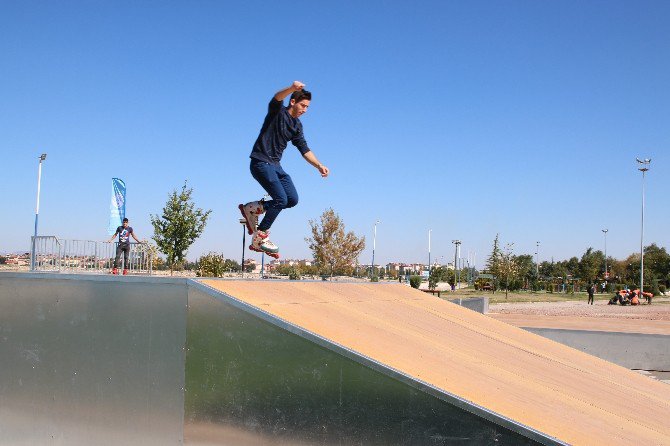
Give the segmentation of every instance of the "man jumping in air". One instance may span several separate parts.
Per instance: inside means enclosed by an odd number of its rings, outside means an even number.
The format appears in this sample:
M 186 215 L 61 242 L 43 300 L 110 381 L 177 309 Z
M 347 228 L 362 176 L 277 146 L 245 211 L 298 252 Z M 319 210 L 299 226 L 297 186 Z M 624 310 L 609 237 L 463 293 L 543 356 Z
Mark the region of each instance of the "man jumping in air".
M 281 210 L 295 206 L 298 202 L 298 194 L 290 176 L 282 168 L 280 164 L 283 152 L 289 141 L 299 150 L 305 160 L 319 171 L 322 177 L 329 176 L 329 169 L 320 163 L 308 146 L 303 134 L 303 128 L 299 117 L 307 112 L 311 99 L 311 93 L 305 90 L 303 82 L 295 81 L 292 85 L 276 93 L 269 103 L 268 111 L 257 139 L 251 153 L 250 171 L 253 177 L 272 198 L 268 201 L 254 201 L 238 206 L 246 222 L 248 233 L 254 235 L 249 250 L 262 252 L 279 259 L 279 249 L 269 238 L 269 230 Z M 283 100 L 290 95 L 289 107 L 284 107 Z M 258 225 L 258 215 L 267 214 Z

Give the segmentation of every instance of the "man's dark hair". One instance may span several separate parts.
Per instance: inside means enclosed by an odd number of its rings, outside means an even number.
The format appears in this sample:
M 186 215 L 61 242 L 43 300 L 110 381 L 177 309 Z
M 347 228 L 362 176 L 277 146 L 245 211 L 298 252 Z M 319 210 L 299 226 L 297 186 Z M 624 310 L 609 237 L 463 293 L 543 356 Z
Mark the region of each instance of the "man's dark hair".
M 124 218 L 123 221 L 124 222 L 128 222 L 129 221 L 128 218 Z
M 301 101 L 306 99 L 311 101 L 311 92 L 303 89 L 302 90 L 298 90 L 292 93 L 292 94 L 290 98 L 291 100 L 295 100 L 295 104 Z

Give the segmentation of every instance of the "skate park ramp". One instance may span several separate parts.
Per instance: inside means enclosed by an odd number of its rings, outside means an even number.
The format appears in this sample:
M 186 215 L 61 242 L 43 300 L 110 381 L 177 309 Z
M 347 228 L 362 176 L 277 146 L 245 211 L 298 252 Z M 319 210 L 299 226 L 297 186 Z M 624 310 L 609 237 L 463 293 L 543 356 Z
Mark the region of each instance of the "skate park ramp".
M 405 445 L 670 444 L 669 408 L 670 386 L 464 308 L 398 284 L 219 280 L 91 275 L 0 273 L 0 445 L 293 445 Z
M 545 444 L 621 445 L 670 444 L 670 386 L 652 380 L 624 368 L 402 285 L 341 283 L 267 282 L 203 280 L 203 284 L 253 308 L 269 320 L 275 320 L 290 330 L 394 377 L 465 410 Z

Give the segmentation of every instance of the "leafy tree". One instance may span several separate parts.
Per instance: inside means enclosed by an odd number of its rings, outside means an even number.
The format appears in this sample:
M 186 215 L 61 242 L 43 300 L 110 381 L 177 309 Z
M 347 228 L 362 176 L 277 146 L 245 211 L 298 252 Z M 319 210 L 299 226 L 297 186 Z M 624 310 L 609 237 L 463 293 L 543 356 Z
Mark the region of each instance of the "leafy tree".
M 540 263 L 539 268 L 539 273 L 541 277 L 546 278 L 551 278 L 555 276 L 554 269 L 555 265 L 552 259 L 552 262 L 544 261 Z
M 168 268 L 167 264 L 163 258 L 159 256 L 155 256 L 152 262 L 152 266 L 153 270 L 157 270 L 161 271 L 169 269 Z
M 517 275 L 511 289 L 518 289 L 528 285 L 533 284 L 537 281 L 536 270 L 536 266 L 532 255 L 525 254 L 523 255 L 514 256 L 514 261 L 517 266 Z
M 578 276 L 579 274 L 579 259 L 576 257 L 571 257 L 568 261 L 562 262 L 564 263 L 564 267 L 567 272 L 567 274 L 563 275 L 564 279 L 567 275 Z
M 431 290 L 435 290 L 438 282 L 444 281 L 444 267 L 438 266 L 430 269 L 429 277 L 429 281 L 428 288 Z
M 517 276 L 518 272 L 518 266 L 515 261 L 512 251 L 513 247 L 513 243 L 509 244 L 506 244 L 505 249 L 501 253 L 498 261 L 497 270 L 500 278 L 504 280 L 506 293 L 505 298 L 507 299 L 510 286 L 510 282 L 513 282 Z
M 647 286 L 647 276 L 649 273 L 649 279 L 660 279 L 665 283 L 670 273 L 670 256 L 664 247 L 658 247 L 654 242 L 652 244 L 644 248 L 645 282 L 645 289 Z
M 226 259 L 224 263 L 224 271 L 229 272 L 236 272 L 241 270 L 240 264 L 237 261 L 229 259 Z
M 226 270 L 226 260 L 223 255 L 211 252 L 200 257 L 197 262 L 197 266 L 198 276 L 205 277 L 223 277 L 224 273 Z
M 301 280 L 301 271 L 299 266 L 293 265 L 289 273 L 289 280 Z
M 502 253 L 499 244 L 499 234 L 496 234 L 493 245 L 492 251 L 486 262 L 486 270 L 494 276 L 493 284 L 493 292 L 495 293 L 496 289 L 498 288 L 498 284 L 500 275 L 500 261 Z
M 312 236 L 305 239 L 313 253 L 314 260 L 322 272 L 327 272 L 350 275 L 359 255 L 365 247 L 365 238 L 356 236 L 352 231 L 345 233 L 345 226 L 339 216 L 333 209 L 329 207 L 321 216 L 319 221 L 309 220 Z
M 289 276 L 289 280 L 299 280 L 302 278 L 303 268 L 297 265 L 290 265 L 287 263 L 282 264 L 284 265 L 279 265 L 275 268 L 275 272 L 280 275 L 285 276 Z
M 203 232 L 211 210 L 204 211 L 196 207 L 191 198 L 193 190 L 188 188 L 185 182 L 180 193 L 175 189 L 169 196 L 161 216 L 151 215 L 151 222 L 154 228 L 154 239 L 160 251 L 165 255 L 172 275 L 176 265 L 182 262 L 188 249 Z
M 589 247 L 583 255 L 579 263 L 578 272 L 578 276 L 586 283 L 592 283 L 596 280 L 604 266 L 604 254 L 600 251 L 593 251 L 593 248 Z
M 441 266 L 431 268 L 429 279 L 429 284 L 428 286 L 430 290 L 435 290 L 439 282 L 449 282 L 452 286 L 455 282 L 455 271 Z

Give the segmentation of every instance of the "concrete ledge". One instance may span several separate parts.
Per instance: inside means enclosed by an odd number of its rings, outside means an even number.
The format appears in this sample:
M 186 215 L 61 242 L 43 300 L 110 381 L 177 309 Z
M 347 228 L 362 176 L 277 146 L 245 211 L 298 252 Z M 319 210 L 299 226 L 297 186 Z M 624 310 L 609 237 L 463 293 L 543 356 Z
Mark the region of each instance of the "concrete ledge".
M 448 299 L 448 301 L 472 310 L 486 315 L 489 311 L 489 297 L 473 297 L 471 298 L 462 298 Z
M 528 331 L 563 344 L 608 361 L 630 369 L 655 370 L 670 371 L 670 336 L 665 335 L 577 330 L 521 327 Z

